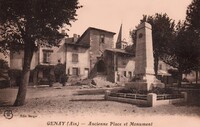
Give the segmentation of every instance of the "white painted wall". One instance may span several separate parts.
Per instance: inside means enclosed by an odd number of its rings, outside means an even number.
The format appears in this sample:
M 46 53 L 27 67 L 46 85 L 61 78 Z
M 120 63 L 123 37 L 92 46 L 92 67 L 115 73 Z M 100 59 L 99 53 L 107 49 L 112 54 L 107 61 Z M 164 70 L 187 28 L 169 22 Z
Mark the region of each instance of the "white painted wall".
M 90 65 L 89 52 L 88 48 L 86 49 L 87 48 L 78 47 L 75 51 L 75 49 L 72 48 L 74 47 L 68 46 L 67 48 L 66 61 L 67 59 L 66 67 L 66 71 L 67 73 L 69 68 L 70 72 L 70 75 L 72 75 L 72 68 L 75 67 L 80 68 L 80 75 L 78 75 L 84 78 L 88 77 L 87 76 L 85 73 L 85 68 L 88 68 L 89 70 Z M 72 62 L 72 54 L 74 53 L 78 54 L 78 62 Z

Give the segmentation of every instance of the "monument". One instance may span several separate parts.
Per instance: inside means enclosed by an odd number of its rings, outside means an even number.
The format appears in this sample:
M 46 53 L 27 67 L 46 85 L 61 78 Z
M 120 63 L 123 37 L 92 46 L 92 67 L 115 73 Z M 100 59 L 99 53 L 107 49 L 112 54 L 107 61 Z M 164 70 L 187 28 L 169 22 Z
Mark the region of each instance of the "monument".
M 156 79 L 154 69 L 154 61 L 153 52 L 152 33 L 152 28 L 150 24 L 145 22 L 139 25 L 138 24 L 137 31 L 136 50 L 135 65 L 135 79 L 137 79 L 133 82 L 128 83 L 128 86 L 131 87 L 141 90 L 145 90 L 149 91 L 150 90 L 154 87 L 162 87 L 164 86 L 160 81 Z

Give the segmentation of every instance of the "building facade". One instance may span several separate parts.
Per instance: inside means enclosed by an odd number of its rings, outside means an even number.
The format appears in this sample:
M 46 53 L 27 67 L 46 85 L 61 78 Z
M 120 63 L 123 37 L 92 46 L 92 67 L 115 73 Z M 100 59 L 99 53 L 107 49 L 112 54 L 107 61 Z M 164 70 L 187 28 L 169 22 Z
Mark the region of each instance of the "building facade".
M 48 82 L 50 75 L 54 75 L 54 68 L 59 62 L 65 66 L 65 72 L 71 80 L 68 81 L 76 80 L 80 81 L 81 80 L 89 78 L 93 78 L 99 75 L 104 76 L 106 80 L 114 83 L 124 83 L 128 82 L 132 80 L 135 74 L 135 56 L 134 52 L 127 51 L 126 48 L 131 47 L 127 45 L 127 42 L 121 40 L 121 27 L 120 29 L 117 41 L 114 47 L 114 37 L 115 33 L 110 31 L 100 29 L 91 27 L 89 27 L 81 36 L 74 34 L 74 36 L 69 38 L 64 38 L 60 43 L 59 47 L 41 47 L 36 51 L 34 53 L 31 64 L 31 71 L 32 69 L 31 77 L 31 81 L 35 84 L 43 84 L 42 80 Z M 9 61 L 11 69 L 15 69 L 22 70 L 23 60 L 23 53 L 21 50 L 20 52 L 10 53 L 10 59 Z M 168 65 L 161 61 L 159 63 L 158 74 L 162 76 L 160 77 L 169 76 L 167 71 L 170 67 Z

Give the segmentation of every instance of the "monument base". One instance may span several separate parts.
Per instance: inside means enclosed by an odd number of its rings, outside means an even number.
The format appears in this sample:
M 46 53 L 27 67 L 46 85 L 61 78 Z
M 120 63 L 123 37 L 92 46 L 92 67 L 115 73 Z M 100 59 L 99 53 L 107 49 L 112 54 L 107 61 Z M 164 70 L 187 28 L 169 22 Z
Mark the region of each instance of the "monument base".
M 141 80 L 141 78 L 138 80 L 133 82 L 129 82 L 125 84 L 125 88 L 127 89 L 131 89 L 133 88 L 137 90 L 143 90 L 147 91 L 151 90 L 156 87 L 163 88 L 165 87 L 164 83 L 163 83 L 159 80 L 153 75 L 145 75 L 147 76 L 143 76 Z

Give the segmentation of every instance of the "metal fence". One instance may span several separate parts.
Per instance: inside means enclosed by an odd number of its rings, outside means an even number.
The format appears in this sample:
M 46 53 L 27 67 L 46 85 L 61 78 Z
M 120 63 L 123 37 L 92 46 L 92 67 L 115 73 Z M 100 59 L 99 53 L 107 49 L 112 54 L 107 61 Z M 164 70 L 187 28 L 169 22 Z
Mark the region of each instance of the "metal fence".
M 157 100 L 166 100 L 173 99 L 184 98 L 184 95 L 182 94 L 164 94 L 160 95 L 157 95 Z
M 136 99 L 143 100 L 147 100 L 147 95 L 139 94 L 123 93 L 110 93 L 110 95 L 108 96 L 117 97 L 127 98 Z
M 110 96 L 113 97 L 117 97 L 128 98 L 142 100 L 147 100 L 147 95 L 142 94 L 138 94 L 124 93 L 110 93 L 109 97 Z M 161 95 L 157 95 L 157 100 L 166 100 L 173 99 L 184 98 L 184 95 L 182 94 L 159 94 Z

